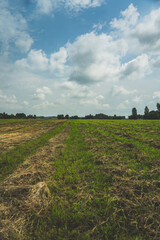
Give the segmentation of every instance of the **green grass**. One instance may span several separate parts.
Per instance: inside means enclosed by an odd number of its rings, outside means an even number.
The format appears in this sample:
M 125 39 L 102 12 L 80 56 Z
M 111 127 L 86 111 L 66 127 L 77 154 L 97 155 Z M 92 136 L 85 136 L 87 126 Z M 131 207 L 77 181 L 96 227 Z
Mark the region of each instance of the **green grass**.
M 28 213 L 27 227 L 28 231 L 26 239 L 45 240 L 153 240 L 158 240 L 160 237 L 160 193 L 160 180 L 159 182 L 160 170 L 159 164 L 160 158 L 159 140 L 160 126 L 160 121 L 146 121 L 90 120 L 70 120 L 54 130 L 45 134 L 33 141 L 22 146 L 17 147 L 1 157 L 0 163 L 3 169 L 3 178 L 15 169 L 19 163 L 23 161 L 29 155 L 33 154 L 41 146 L 45 145 L 50 138 L 61 131 L 68 123 L 72 125 L 64 149 L 58 148 L 52 161 L 54 169 L 52 181 L 49 185 L 52 198 L 50 207 L 44 215 L 44 213 L 38 214 L 35 212 Z
M 50 187 L 53 199 L 51 208 L 47 216 L 42 216 L 32 215 L 31 221 L 33 225 L 31 232 L 30 239 L 61 239 L 65 240 L 98 239 L 114 240 L 125 239 L 147 239 L 158 239 L 158 224 L 159 218 L 157 185 L 158 171 L 153 163 L 154 175 L 150 172 L 146 161 L 138 163 L 138 159 L 134 159 L 135 154 L 134 150 L 141 154 L 146 153 L 149 165 L 152 165 L 153 156 L 159 157 L 159 153 L 154 150 L 151 156 L 152 148 L 147 147 L 147 145 L 139 146 L 137 142 L 132 142 L 132 148 L 124 146 L 128 141 L 122 137 L 117 137 L 117 135 L 108 133 L 105 129 L 112 123 L 114 127 L 114 122 L 104 121 L 102 126 L 99 121 L 71 121 L 72 129 L 66 142 L 66 147 L 58 157 L 53 160 L 55 171 L 53 178 L 54 185 Z M 101 159 L 105 159 L 104 163 Z M 139 167 L 135 166 L 137 163 Z
M 39 148 L 45 145 L 46 145 L 50 138 L 51 138 L 60 132 L 65 127 L 67 123 L 65 122 L 66 123 L 62 124 L 58 127 L 50 131 L 31 141 L 22 145 L 20 145 L 16 147 L 12 150 L 0 154 L 0 181 L 4 180 L 4 179 L 16 169 L 20 163 L 21 163 L 29 156 L 35 153 L 38 149 Z

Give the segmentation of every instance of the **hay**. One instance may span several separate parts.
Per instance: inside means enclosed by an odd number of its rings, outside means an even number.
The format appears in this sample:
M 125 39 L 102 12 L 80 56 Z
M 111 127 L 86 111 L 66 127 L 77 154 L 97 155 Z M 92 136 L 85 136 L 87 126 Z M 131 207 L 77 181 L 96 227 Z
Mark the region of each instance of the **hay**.
M 1 218 L 0 227 L 0 240 L 12 240 L 14 235 L 18 239 L 24 240 L 27 234 L 28 230 L 27 220 L 29 219 L 33 212 L 37 215 L 44 214 L 48 211 L 51 201 L 51 194 L 47 184 L 54 185 L 52 178 L 54 170 L 53 163 L 49 160 L 55 155 L 56 149 L 62 149 L 64 146 L 63 142 L 67 138 L 70 128 L 69 126 L 59 134 L 50 140 L 48 144 L 37 151 L 37 153 L 28 158 L 19 168 L 4 181 L 0 185 L 0 220 Z

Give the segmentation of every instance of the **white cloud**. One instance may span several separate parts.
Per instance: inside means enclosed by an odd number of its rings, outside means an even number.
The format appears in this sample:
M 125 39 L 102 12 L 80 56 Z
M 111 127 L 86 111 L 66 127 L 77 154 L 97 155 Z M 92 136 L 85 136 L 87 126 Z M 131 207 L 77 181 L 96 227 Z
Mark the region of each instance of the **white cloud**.
M 82 99 L 80 102 L 81 105 L 94 106 L 96 109 L 101 110 L 105 110 L 110 108 L 110 104 L 105 103 L 105 104 L 99 102 L 97 98 L 93 98 L 95 99 Z
M 160 101 L 160 91 L 155 91 L 153 95 L 153 99 L 159 99 Z
M 114 30 L 113 33 L 119 37 L 124 39 L 129 46 L 131 46 L 128 50 L 132 53 L 142 53 L 146 52 L 150 53 L 159 54 L 160 52 L 160 27 L 159 29 L 160 21 L 160 8 L 153 10 L 148 14 L 140 18 L 140 15 L 136 8 L 132 3 L 126 10 L 121 12 L 121 18 L 117 19 L 117 18 L 113 19 L 110 24 Z
M 153 51 L 160 50 L 160 27 L 159 29 L 160 21 L 160 7 L 159 9 L 153 10 L 150 14 L 146 15 L 136 27 L 132 33 L 132 36 L 136 38 L 143 49 L 149 51 Z
M 49 114 L 54 109 L 53 114 L 66 111 L 70 114 L 78 114 L 98 113 L 100 110 L 105 111 L 109 114 L 125 114 L 132 109 L 131 104 L 143 108 L 152 99 L 153 104 L 160 99 L 159 85 L 159 69 L 160 65 L 159 48 L 159 30 L 158 26 L 159 20 L 158 9 L 144 17 L 140 17 L 136 8 L 131 4 L 126 10 L 121 13 L 120 19 L 114 19 L 111 23 L 113 32 L 109 33 L 104 33 L 96 32 L 97 29 L 102 31 L 102 25 L 98 24 L 94 26 L 94 31 L 80 36 L 73 42 L 62 46 L 59 50 L 48 55 L 41 49 L 31 49 L 26 56 L 19 60 L 14 65 L 6 63 L 4 59 L 0 59 L 0 68 L 1 88 L 7 89 L 7 86 L 11 93 L 10 95 L 4 91 L 0 93 L 1 105 L 14 106 L 18 106 L 18 101 L 21 102 L 20 109 L 32 109 L 32 112 L 37 111 L 40 115 Z M 4 23 L 0 22 L 2 36 L 1 43 L 6 46 L 13 45 L 13 40 L 15 40 L 15 46 L 20 49 L 26 51 L 30 48 L 33 41 L 27 31 L 27 22 L 22 16 L 17 14 L 13 15 L 8 9 L 3 7 L 2 15 L 4 16 L 4 9 L 9 20 L 5 25 L 10 28 L 8 33 L 4 27 Z M 60 4 L 69 9 L 78 11 L 83 8 L 93 7 L 100 2 L 92 1 L 46 1 L 38 0 L 43 4 L 39 8 L 43 14 L 51 14 Z M 151 79 L 147 74 L 151 73 Z M 24 99 L 31 99 L 25 102 Z M 54 94 L 52 94 L 52 89 L 54 89 Z M 121 82 L 122 79 L 127 81 Z M 124 86 L 120 86 L 123 82 Z
M 128 30 L 130 28 L 134 27 L 136 24 L 138 20 L 139 14 L 137 11 L 137 8 L 134 7 L 133 4 L 130 4 L 128 8 L 126 10 L 121 12 L 122 18 L 118 19 L 116 19 L 116 18 L 112 20 L 110 24 L 111 24 L 112 27 L 122 31 L 124 32 Z
M 120 77 L 122 80 L 127 78 L 129 79 L 133 79 L 137 78 L 139 79 L 144 77 L 145 75 L 146 74 L 150 72 L 149 61 L 148 56 L 145 54 L 141 54 L 143 55 L 139 56 L 132 60 L 122 65 L 121 70 L 121 77 Z
M 4 51 L 7 51 L 10 46 L 11 43 L 16 45 L 14 46 L 18 47 L 22 52 L 27 52 L 30 48 L 33 43 L 33 39 L 30 36 L 27 31 L 28 29 L 26 20 L 25 20 L 21 14 L 15 13 L 14 14 L 8 9 L 8 5 L 6 4 L 5 6 L 1 7 L 0 12 L 0 37 L 1 35 L 0 41 L 4 49 Z
M 45 86 L 41 88 L 39 88 L 37 89 L 35 95 L 34 93 L 34 97 L 40 99 L 41 100 L 45 100 L 46 96 L 52 94 L 52 93 L 51 89 Z
M 15 41 L 15 45 L 22 51 L 20 52 L 27 52 L 31 47 L 33 43 L 33 39 L 25 32 L 21 32 L 20 37 L 21 38 L 19 38 Z
M 65 93 L 63 95 L 64 98 L 72 98 L 76 100 L 77 99 L 86 99 L 90 97 L 93 97 L 95 94 L 89 89 L 90 88 L 84 85 L 80 85 L 75 82 L 65 82 L 61 84 L 60 83 L 60 88 L 63 90 L 65 90 Z
M 50 60 L 50 70 L 53 71 L 57 70 L 61 72 L 63 72 L 65 68 L 65 64 L 67 60 L 67 52 L 65 48 L 63 46 L 59 51 L 52 54 L 51 53 Z
M 119 62 L 120 55 L 124 51 L 125 45 L 123 45 L 123 41 L 114 41 L 111 36 L 104 34 L 97 35 L 95 32 L 91 32 L 91 33 L 83 35 L 77 38 L 73 44 L 68 44 L 67 48 L 68 52 L 69 59 L 72 65 L 72 73 L 70 77 L 70 81 L 74 81 L 80 84 L 87 84 L 102 81 L 114 81 L 119 70 L 120 66 L 120 60 Z
M 116 86 L 113 87 L 111 92 L 112 96 L 122 95 L 126 96 L 134 94 L 138 91 L 134 90 L 128 90 L 121 86 L 116 85 Z
M 37 0 L 37 8 L 40 13 L 45 14 L 50 14 L 52 12 L 53 8 L 53 1 L 51 0 Z
M 1 103 L 8 104 L 13 104 L 17 103 L 17 99 L 15 95 L 8 96 L 4 94 L 2 90 L 0 90 L 0 99 Z
M 102 29 L 104 25 L 105 24 L 97 23 L 99 24 L 94 24 L 92 28 L 96 30 L 102 30 Z
M 79 11 L 83 9 L 92 8 L 101 6 L 104 1 L 105 0 L 36 0 L 37 6 L 37 10 L 42 14 L 49 14 L 53 12 L 56 9 L 60 7 L 61 7 L 74 11 L 78 12 Z
M 48 69 L 48 65 L 49 61 L 45 53 L 41 50 L 36 50 L 32 49 L 28 54 L 28 57 L 26 58 L 22 58 L 24 59 L 18 60 L 16 61 L 16 65 L 24 68 L 28 68 L 32 70 L 39 71 L 46 71 Z
M 81 9 L 83 9 L 93 7 L 97 7 L 101 6 L 101 4 L 105 1 L 103 0 L 65 0 L 67 1 L 63 1 L 65 2 L 65 6 L 71 9 L 78 11 Z
M 28 69 L 32 71 L 48 71 L 52 72 L 59 73 L 63 74 L 65 70 L 66 68 L 67 70 L 67 66 L 65 66 L 67 59 L 67 52 L 65 48 L 63 46 L 59 51 L 51 54 L 48 58 L 44 51 L 40 50 L 42 49 L 38 50 L 32 49 L 28 54 L 27 58 L 22 58 L 24 59 L 17 60 L 15 64 L 20 67 Z
M 104 96 L 100 95 L 99 95 L 95 98 L 99 100 L 105 99 L 104 98 Z

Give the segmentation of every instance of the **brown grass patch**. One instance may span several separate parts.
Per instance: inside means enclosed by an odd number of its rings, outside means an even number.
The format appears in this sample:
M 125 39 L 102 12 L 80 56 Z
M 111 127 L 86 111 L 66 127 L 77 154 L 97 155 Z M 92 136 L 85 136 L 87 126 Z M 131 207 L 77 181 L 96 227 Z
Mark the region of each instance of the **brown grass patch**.
M 7 151 L 15 147 L 16 146 L 20 145 L 35 139 L 36 138 L 47 132 L 56 128 L 64 122 L 64 120 L 60 121 L 56 121 L 54 120 L 52 124 L 50 122 L 50 125 L 48 127 L 46 126 L 47 122 L 42 125 L 40 124 L 37 126 L 33 121 L 33 125 L 34 126 L 25 128 L 25 122 L 20 128 L 18 124 L 13 123 L 13 126 L 2 128 L 4 129 L 0 129 L 0 151 Z M 11 123 L 7 123 L 10 124 L 11 126 Z
M 53 172 L 54 172 L 53 162 L 50 161 L 53 157 L 57 148 L 61 148 L 65 146 L 64 143 L 68 136 L 68 132 L 70 131 L 70 127 L 68 124 L 67 127 L 60 133 L 50 140 L 48 144 L 37 151 L 37 153 L 31 156 L 12 174 L 4 181 L 0 185 L 0 220 L 1 218 L 0 227 L 0 239 L 4 240 L 7 239 L 13 239 L 13 235 L 18 239 L 25 239 L 28 229 L 30 223 L 27 223 L 27 219 L 29 219 L 32 213 L 39 215 L 42 214 L 46 214 L 50 205 L 51 199 L 51 195 L 47 183 L 54 185 L 52 181 Z

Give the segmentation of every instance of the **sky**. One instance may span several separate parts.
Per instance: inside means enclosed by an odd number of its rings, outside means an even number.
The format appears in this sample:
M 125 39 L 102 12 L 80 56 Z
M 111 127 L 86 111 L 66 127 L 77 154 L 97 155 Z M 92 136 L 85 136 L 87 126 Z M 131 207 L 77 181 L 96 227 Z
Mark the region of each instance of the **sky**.
M 126 116 L 131 115 L 132 108 L 136 106 L 138 114 L 143 114 L 146 105 L 151 110 L 156 110 L 156 105 L 160 100 L 160 1 L 155 0 L 55 0 L 0 0 L 0 112 L 15 113 L 35 114 L 39 116 L 55 116 L 58 114 L 65 114 L 83 116 L 90 114 L 104 113 L 108 115 L 121 115 Z

